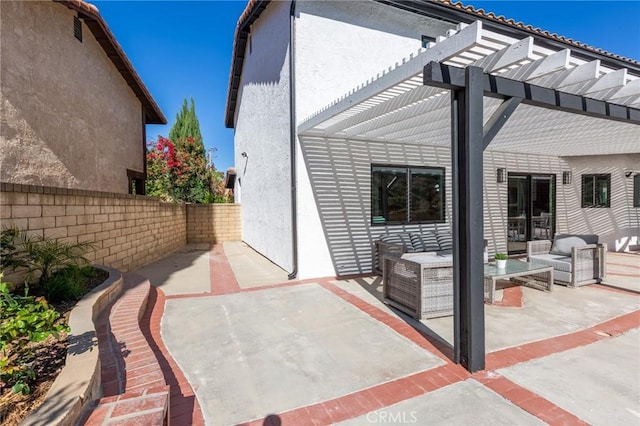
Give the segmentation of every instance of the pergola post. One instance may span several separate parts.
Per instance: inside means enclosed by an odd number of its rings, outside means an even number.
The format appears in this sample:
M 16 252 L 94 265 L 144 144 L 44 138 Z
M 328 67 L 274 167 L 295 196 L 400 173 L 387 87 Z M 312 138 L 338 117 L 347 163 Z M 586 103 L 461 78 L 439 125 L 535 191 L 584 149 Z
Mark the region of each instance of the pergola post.
M 454 350 L 455 361 L 460 363 L 471 372 L 482 370 L 485 366 L 484 288 L 483 241 L 483 69 L 476 67 L 466 67 L 465 72 L 465 83 L 463 87 L 452 89 L 452 156 L 453 190 L 454 288 Z

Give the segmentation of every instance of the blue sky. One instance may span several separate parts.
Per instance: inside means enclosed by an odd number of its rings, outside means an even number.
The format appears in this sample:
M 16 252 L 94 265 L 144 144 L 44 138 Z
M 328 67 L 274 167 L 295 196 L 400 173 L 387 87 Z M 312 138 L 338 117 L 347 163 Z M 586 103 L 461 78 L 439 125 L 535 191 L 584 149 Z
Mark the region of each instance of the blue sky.
M 194 97 L 206 150 L 215 146 L 214 162 L 216 169 L 223 171 L 233 166 L 233 130 L 224 128 L 224 116 L 235 25 L 247 1 L 89 1 L 95 4 L 168 120 L 168 126 L 151 125 L 147 127 L 147 139 L 155 139 L 159 134 L 166 137 L 184 98 Z M 640 60 L 640 1 L 465 1 L 464 3 L 553 32 L 626 57 Z

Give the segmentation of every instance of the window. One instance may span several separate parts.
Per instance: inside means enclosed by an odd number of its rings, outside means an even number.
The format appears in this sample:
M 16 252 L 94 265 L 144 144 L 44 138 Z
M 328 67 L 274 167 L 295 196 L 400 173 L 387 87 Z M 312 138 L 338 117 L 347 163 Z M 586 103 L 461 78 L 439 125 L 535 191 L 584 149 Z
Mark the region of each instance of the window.
M 145 195 L 145 181 L 146 177 L 144 173 L 131 170 L 127 169 L 128 184 L 129 194 L 141 195 Z
M 596 174 L 592 175 L 582 175 L 582 208 L 591 207 L 610 207 L 610 174 Z
M 372 165 L 372 225 L 440 222 L 444 222 L 445 218 L 444 185 L 444 168 L 411 167 L 403 166 L 382 166 Z
M 634 177 L 633 186 L 633 206 L 636 207 L 640 207 L 640 174 L 636 174 Z

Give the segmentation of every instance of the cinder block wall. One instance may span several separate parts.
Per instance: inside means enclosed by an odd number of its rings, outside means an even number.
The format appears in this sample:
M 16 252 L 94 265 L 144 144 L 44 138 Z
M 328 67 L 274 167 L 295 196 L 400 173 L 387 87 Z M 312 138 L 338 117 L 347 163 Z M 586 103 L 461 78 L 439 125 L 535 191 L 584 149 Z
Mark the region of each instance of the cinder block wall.
M 190 204 L 186 206 L 187 216 L 187 239 L 189 243 L 218 243 L 226 241 L 239 241 L 242 239 L 241 224 L 241 204 Z
M 2 226 L 14 225 L 31 233 L 72 242 L 91 241 L 95 247 L 87 253 L 89 260 L 93 263 L 114 267 L 122 271 L 127 271 L 155 260 L 168 253 L 185 245 L 187 241 L 187 218 L 185 205 L 165 203 L 156 198 L 141 196 L 39 186 L 2 183 L 0 189 L 0 221 Z

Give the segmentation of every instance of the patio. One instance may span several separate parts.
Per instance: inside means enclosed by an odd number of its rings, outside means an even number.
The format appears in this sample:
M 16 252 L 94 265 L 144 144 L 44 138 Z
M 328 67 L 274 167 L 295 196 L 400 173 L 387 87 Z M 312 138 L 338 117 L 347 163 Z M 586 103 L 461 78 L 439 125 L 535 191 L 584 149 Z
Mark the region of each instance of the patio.
M 640 307 L 638 298 L 625 293 L 608 290 L 603 286 L 596 285 L 575 289 L 560 285 L 555 285 L 550 293 L 522 286 L 502 288 L 497 290 L 497 304 L 485 304 L 486 348 L 488 353 L 581 330 L 595 325 L 617 316 L 635 311 Z M 448 316 L 419 321 L 386 306 L 383 302 L 381 276 L 351 280 L 337 281 L 338 286 L 373 305 L 391 312 L 397 312 L 400 317 L 415 328 L 444 340 L 448 345 L 453 345 L 453 316 Z M 630 277 L 616 277 L 620 287 L 632 287 L 637 280 Z M 511 293 L 513 299 L 503 305 L 505 293 Z M 515 333 L 505 333 L 505 325 Z M 616 260 L 621 256 L 612 256 Z M 635 269 L 640 269 L 640 264 Z M 640 258 L 635 259 L 640 262 Z
M 166 295 L 160 330 L 162 340 L 196 393 L 206 424 L 261 424 L 269 416 L 282 422 L 324 424 L 353 420 L 346 424 L 391 423 L 414 418 L 417 423 L 470 423 L 480 419 L 493 424 L 537 424 L 554 421 L 625 424 L 638 422 L 637 402 L 640 397 L 640 367 L 637 362 L 640 300 L 637 293 L 593 285 L 573 290 L 557 285 L 551 293 L 517 287 L 497 291 L 504 305 L 513 305 L 513 293 L 521 294 L 521 306 L 485 305 L 487 370 L 472 375 L 451 361 L 452 316 L 417 322 L 380 302 L 381 278 L 368 276 L 349 280 L 326 278 L 303 281 L 281 281 L 282 271 L 241 242 L 220 244 L 209 250 L 191 248 L 148 266 L 145 270 L 170 271 L 164 276 L 157 275 L 150 280 Z M 640 273 L 637 254 L 613 256 L 611 271 L 618 267 L 618 288 L 638 280 Z M 576 389 L 588 389 L 578 398 L 572 397 Z M 456 409 L 463 400 L 468 409 L 463 411 Z M 193 293 L 196 283 L 203 293 Z

